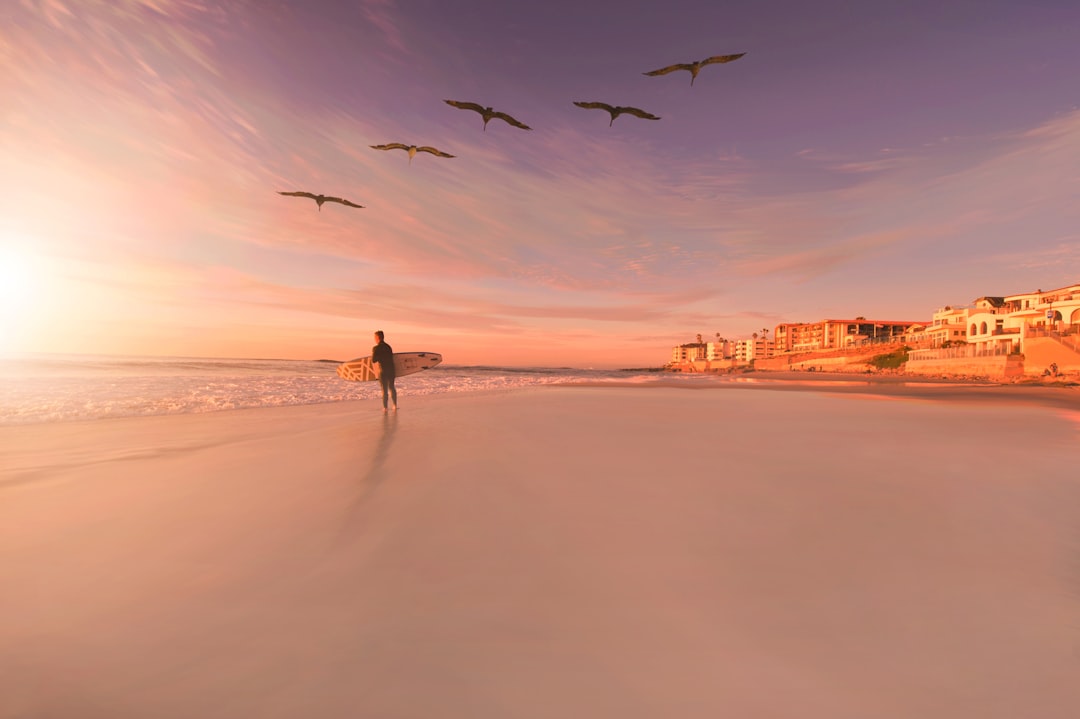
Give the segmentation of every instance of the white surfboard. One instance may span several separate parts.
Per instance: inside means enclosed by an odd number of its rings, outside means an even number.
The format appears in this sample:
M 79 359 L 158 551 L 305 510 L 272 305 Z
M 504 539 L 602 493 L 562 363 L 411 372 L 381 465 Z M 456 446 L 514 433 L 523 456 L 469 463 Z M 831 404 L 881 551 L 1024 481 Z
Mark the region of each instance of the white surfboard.
M 441 354 L 430 352 L 406 352 L 404 353 L 394 353 L 393 357 L 395 368 L 396 377 L 400 377 L 429 369 L 441 363 L 442 358 Z M 337 366 L 337 373 L 341 378 L 351 381 L 373 381 L 378 379 L 372 364 L 372 357 L 368 356 L 342 363 Z

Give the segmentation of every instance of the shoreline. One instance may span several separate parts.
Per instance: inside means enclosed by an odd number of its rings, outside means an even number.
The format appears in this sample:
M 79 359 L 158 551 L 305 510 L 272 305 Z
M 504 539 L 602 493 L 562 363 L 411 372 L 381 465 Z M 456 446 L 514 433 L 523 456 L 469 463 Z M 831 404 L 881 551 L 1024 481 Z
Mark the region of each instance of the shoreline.
M 690 373 L 664 372 L 650 373 L 646 381 L 620 378 L 584 380 L 410 395 L 402 391 L 402 401 L 411 404 L 435 400 L 456 401 L 471 397 L 540 390 L 550 387 L 616 387 L 645 389 L 668 388 L 700 390 L 751 389 L 774 391 L 867 394 L 918 399 L 986 401 L 996 399 L 1007 402 L 1036 403 L 1058 408 L 1080 409 L 1080 383 L 1044 380 L 1019 382 L 974 379 L 969 377 L 938 377 L 892 373 L 810 372 L 758 370 L 732 373 Z M 327 414 L 334 406 L 333 414 L 350 411 L 353 406 L 369 405 L 374 408 L 379 398 L 330 400 L 298 404 L 216 409 L 209 411 L 52 420 L 0 424 L 0 448 L 6 443 L 5 434 L 28 428 L 56 426 L 62 427 L 95 426 L 104 422 L 152 422 L 167 418 L 239 416 L 243 413 L 279 410 L 308 411 L 321 415 Z
M 649 382 L 622 380 L 566 383 L 558 386 L 662 388 L 701 390 L 756 389 L 765 391 L 815 392 L 853 395 L 857 394 L 947 402 L 1001 402 L 1025 404 L 1037 404 L 1059 409 L 1080 410 L 1080 384 L 1067 384 L 1060 382 L 1017 382 L 909 375 L 893 373 L 792 372 L 759 370 L 734 373 L 670 373 L 675 376 L 693 376 L 701 379 L 692 383 L 679 380 L 665 381 L 659 377 Z
M 871 372 L 839 371 L 826 370 L 818 371 L 794 370 L 752 369 L 747 368 L 728 371 L 684 372 L 669 370 L 661 370 L 662 374 L 693 376 L 714 376 L 731 377 L 760 375 L 781 378 L 816 380 L 827 380 L 831 378 L 860 379 L 884 382 L 914 382 L 923 383 L 950 382 L 979 385 L 988 384 L 1067 387 L 1080 387 L 1080 376 L 1076 373 L 1062 373 L 1055 377 L 1049 377 L 1030 375 L 1008 378 L 995 378 L 963 374 L 927 374 L 907 373 L 901 370 L 879 370 Z

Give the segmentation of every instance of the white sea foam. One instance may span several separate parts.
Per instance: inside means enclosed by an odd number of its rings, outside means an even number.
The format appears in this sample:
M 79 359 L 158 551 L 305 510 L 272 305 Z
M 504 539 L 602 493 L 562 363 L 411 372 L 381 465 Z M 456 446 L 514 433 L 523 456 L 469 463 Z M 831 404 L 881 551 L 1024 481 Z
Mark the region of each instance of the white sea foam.
M 194 413 L 234 409 L 372 399 L 381 394 L 377 382 L 346 382 L 336 375 L 336 362 L 316 361 L 74 356 L 38 356 L 0 359 L 0 424 L 19 424 L 120 417 Z M 531 385 L 602 381 L 648 381 L 647 375 L 630 371 L 533 368 L 470 367 L 442 365 L 431 370 L 399 378 L 396 386 L 403 396 L 518 388 Z

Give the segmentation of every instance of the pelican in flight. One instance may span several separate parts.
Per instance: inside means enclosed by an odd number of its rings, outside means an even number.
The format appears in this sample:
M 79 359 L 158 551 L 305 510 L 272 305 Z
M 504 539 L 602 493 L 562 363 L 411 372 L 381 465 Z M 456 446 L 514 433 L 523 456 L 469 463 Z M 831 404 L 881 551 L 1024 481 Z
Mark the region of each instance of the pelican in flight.
M 321 207 L 324 202 L 334 202 L 342 204 L 346 206 L 357 208 L 363 208 L 363 206 L 354 203 L 348 200 L 338 197 L 327 196 L 320 194 L 315 194 L 301 191 L 291 192 L 278 191 L 278 194 L 286 196 L 301 197 L 312 199 L 316 202 L 321 212 Z
M 494 118 L 500 119 L 515 127 L 525 130 L 533 129 L 519 121 L 506 113 L 496 111 L 491 107 L 484 107 L 476 103 L 451 100 L 444 100 L 447 104 L 460 109 L 471 110 L 480 114 L 483 119 L 483 129 L 486 130 L 486 126 L 489 121 Z
M 737 53 L 739 54 L 722 55 L 710 57 L 706 59 L 689 63 L 684 63 L 676 64 L 648 72 L 642 73 L 647 76 L 653 76 L 664 75 L 677 70 L 685 70 L 691 72 L 691 86 L 702 68 L 708 64 L 727 63 L 736 60 L 744 56 L 747 53 Z
M 419 152 L 426 152 L 442 158 L 453 158 L 455 156 L 439 150 L 430 146 L 424 146 L 408 145 L 401 143 L 389 143 L 380 145 L 372 145 L 371 148 L 379 150 L 384 150 L 401 149 L 407 151 L 409 158 L 410 165 L 413 158 Z
M 574 101 L 574 105 L 587 109 L 599 109 L 607 111 L 612 117 L 608 127 L 612 126 L 614 119 L 619 115 L 625 113 L 644 119 L 651 120 L 659 120 L 661 118 L 645 111 L 634 107 L 620 106 L 615 106 L 601 102 L 590 102 Z

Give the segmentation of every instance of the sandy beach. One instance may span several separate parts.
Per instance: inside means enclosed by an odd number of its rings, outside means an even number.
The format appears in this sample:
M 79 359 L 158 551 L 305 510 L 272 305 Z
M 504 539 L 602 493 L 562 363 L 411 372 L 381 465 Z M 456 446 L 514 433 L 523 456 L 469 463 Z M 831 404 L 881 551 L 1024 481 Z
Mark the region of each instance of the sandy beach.
M 0 716 L 39 719 L 386 717 L 409 718 L 563 717 L 1044 718 L 1073 717 L 1080 702 L 1080 403 L 1073 388 L 872 383 L 800 376 L 787 383 L 748 382 L 699 392 L 670 387 L 549 387 L 451 396 L 403 397 L 401 413 L 383 417 L 373 401 L 0 428 Z

